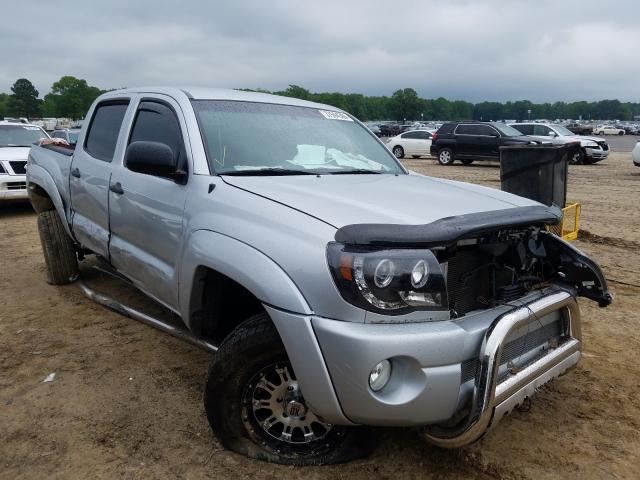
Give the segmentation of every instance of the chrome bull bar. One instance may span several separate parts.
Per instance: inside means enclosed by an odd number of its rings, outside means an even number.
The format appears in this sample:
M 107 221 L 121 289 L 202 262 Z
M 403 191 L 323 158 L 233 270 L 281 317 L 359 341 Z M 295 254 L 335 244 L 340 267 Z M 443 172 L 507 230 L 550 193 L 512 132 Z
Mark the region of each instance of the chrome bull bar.
M 438 446 L 448 448 L 458 448 L 478 440 L 514 407 L 533 394 L 538 387 L 559 375 L 577 363 L 580 357 L 581 345 L 581 328 L 579 307 L 572 293 L 555 290 L 540 298 L 517 307 L 497 318 L 487 330 L 480 351 L 479 359 L 480 363 L 474 386 L 473 399 L 468 417 L 460 426 L 449 428 L 434 426 L 426 427 L 424 435 L 428 441 Z M 565 341 L 545 355 L 498 385 L 498 375 L 502 350 L 506 340 L 512 332 L 535 321 L 539 318 L 558 310 L 564 311 L 568 322 L 568 337 Z

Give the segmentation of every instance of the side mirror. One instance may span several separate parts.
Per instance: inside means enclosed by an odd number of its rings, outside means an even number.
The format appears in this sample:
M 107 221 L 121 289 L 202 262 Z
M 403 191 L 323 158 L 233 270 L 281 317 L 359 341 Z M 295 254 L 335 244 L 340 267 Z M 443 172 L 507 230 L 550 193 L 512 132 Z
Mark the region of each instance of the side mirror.
M 553 137 L 557 137 L 557 134 L 555 132 L 551 131 L 548 134 L 548 136 Z
M 182 177 L 184 173 L 178 171 L 177 156 L 169 146 L 163 143 L 146 141 L 137 141 L 131 143 L 127 148 L 125 156 L 125 164 L 128 169 L 141 173 L 177 179 Z

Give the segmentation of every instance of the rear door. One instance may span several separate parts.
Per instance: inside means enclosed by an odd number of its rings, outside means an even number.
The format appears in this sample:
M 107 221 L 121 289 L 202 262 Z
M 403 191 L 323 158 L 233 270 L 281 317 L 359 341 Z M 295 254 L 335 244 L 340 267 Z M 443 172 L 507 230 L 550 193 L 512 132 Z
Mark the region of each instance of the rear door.
M 127 168 L 125 153 L 114 170 L 109 194 L 111 238 L 109 248 L 112 265 L 148 294 L 175 311 L 178 306 L 177 283 L 180 252 L 182 248 L 184 207 L 187 195 L 187 182 L 179 183 L 170 178 L 136 172 Z M 186 126 L 182 113 L 177 103 L 168 97 L 155 96 L 142 99 L 136 109 L 127 139 L 127 145 L 137 141 L 160 142 L 169 146 L 178 160 L 181 170 L 190 171 L 188 156 Z
M 456 142 L 457 146 L 456 150 L 456 154 L 460 156 L 473 157 L 482 156 L 481 152 L 481 148 L 477 134 L 476 124 L 459 124 L 454 131 L 456 138 Z
M 418 138 L 417 139 L 417 154 L 422 155 L 430 155 L 431 140 L 432 134 L 426 131 L 418 131 L 414 133 L 416 133 Z
M 83 144 L 77 145 L 71 162 L 70 187 L 72 218 L 72 228 L 74 235 L 82 246 L 108 259 L 109 226 L 108 203 L 108 190 L 114 156 L 121 147 L 119 143 L 120 133 L 130 100 L 129 98 L 114 98 L 103 101 L 96 105 L 90 115 L 88 130 Z

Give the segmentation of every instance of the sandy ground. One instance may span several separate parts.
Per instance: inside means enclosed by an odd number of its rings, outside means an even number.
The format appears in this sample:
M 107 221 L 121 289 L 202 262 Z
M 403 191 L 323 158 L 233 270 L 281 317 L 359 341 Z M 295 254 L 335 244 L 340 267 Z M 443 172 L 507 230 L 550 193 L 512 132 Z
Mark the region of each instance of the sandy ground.
M 542 389 L 534 400 L 529 412 L 515 412 L 480 442 L 459 451 L 444 451 L 425 444 L 413 429 L 381 429 L 379 446 L 370 458 L 346 465 L 301 469 L 264 464 L 224 451 L 209 430 L 202 406 L 202 389 L 209 360 L 207 354 L 168 336 L 106 310 L 85 298 L 75 286 L 53 287 L 46 284 L 34 213 L 27 207 L 15 205 L 0 208 L 0 479 L 75 478 L 243 478 L 254 479 L 299 478 L 311 479 L 480 478 L 637 478 L 640 467 L 640 332 L 637 327 L 640 304 L 640 225 L 637 207 L 640 203 L 640 168 L 632 167 L 629 153 L 616 153 L 600 165 L 571 167 L 569 200 L 583 202 L 583 226 L 591 235 L 576 243 L 603 265 L 616 298 L 614 306 L 604 310 L 582 300 L 585 355 L 578 368 Z M 441 167 L 429 159 L 406 161 L 409 168 L 433 175 L 499 187 L 496 165 Z M 57 374 L 52 382 L 41 383 L 51 373 Z

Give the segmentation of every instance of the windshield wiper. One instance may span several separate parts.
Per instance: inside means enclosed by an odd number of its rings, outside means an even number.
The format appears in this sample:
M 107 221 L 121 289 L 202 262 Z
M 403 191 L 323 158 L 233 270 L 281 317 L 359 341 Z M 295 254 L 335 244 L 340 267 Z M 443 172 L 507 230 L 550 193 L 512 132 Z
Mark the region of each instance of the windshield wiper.
M 333 174 L 380 174 L 384 172 L 382 172 L 373 170 L 361 169 L 351 169 L 349 170 L 346 169 L 342 170 L 335 170 L 324 172 L 322 173 Z
M 276 176 L 299 175 L 315 175 L 318 173 L 311 171 L 306 170 L 288 169 L 275 167 L 273 168 L 251 169 L 243 170 L 239 170 L 220 173 L 220 175 L 239 176 Z

